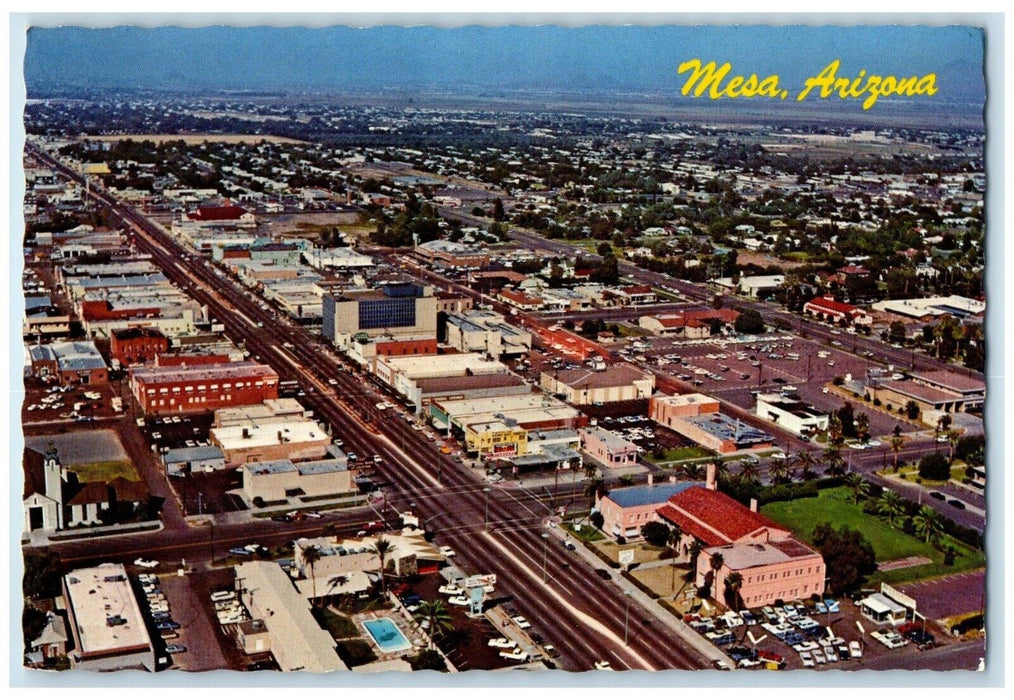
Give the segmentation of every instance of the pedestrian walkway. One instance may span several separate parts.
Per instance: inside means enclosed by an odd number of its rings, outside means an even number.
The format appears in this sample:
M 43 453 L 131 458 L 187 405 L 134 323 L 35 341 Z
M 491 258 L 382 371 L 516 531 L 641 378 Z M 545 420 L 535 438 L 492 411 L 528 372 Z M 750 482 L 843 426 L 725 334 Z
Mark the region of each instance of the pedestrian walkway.
M 724 661 L 733 669 L 737 664 L 719 648 L 711 644 L 686 624 L 629 581 L 621 576 L 618 569 L 605 568 L 611 580 L 621 588 L 630 598 L 638 603 L 652 616 L 669 627 L 690 647 L 694 649 L 707 659 Z M 575 552 L 582 557 L 595 569 L 603 569 L 603 562 L 582 542 L 577 539 Z M 556 527 L 555 523 L 550 527 Z

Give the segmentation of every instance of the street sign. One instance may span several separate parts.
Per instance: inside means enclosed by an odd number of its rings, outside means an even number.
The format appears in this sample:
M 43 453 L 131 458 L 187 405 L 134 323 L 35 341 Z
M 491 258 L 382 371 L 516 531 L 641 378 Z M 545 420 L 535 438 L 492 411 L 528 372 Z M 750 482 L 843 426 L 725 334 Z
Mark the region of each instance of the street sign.
M 618 560 L 621 565 L 629 565 L 634 563 L 634 555 L 635 551 L 632 547 L 631 549 L 621 550 L 618 553 Z

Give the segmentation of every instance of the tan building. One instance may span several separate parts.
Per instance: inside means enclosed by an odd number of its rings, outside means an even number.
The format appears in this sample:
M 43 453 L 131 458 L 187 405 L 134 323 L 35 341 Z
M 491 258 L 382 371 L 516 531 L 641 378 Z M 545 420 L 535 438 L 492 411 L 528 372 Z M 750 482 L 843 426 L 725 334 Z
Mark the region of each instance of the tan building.
M 339 459 L 328 459 L 294 463 L 288 459 L 265 462 L 244 463 L 241 468 L 243 491 L 249 501 L 259 498 L 265 501 L 276 501 L 294 497 L 312 497 L 347 494 L 356 491 L 355 477 L 357 472 L 349 469 L 347 459 L 343 457 Z
M 252 421 L 244 424 L 210 428 L 209 434 L 211 442 L 221 448 L 227 464 L 237 465 L 253 462 L 264 462 L 287 459 L 296 460 L 319 459 L 325 457 L 331 442 L 323 427 L 311 419 L 294 418 L 284 422 L 261 424 Z
M 570 404 L 585 405 L 599 402 L 604 403 L 649 398 L 654 390 L 655 376 L 626 363 L 608 366 L 604 371 L 596 371 L 589 369 L 580 369 L 542 373 L 540 383 L 543 390 L 555 395 L 559 395 Z

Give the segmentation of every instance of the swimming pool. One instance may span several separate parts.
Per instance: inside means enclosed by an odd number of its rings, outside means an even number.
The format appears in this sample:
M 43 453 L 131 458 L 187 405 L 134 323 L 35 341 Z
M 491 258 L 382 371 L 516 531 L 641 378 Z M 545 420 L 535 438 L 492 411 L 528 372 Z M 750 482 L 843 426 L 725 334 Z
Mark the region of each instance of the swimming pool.
M 381 651 L 385 653 L 411 649 L 412 645 L 390 618 L 381 618 L 374 620 L 370 620 L 362 623 Z

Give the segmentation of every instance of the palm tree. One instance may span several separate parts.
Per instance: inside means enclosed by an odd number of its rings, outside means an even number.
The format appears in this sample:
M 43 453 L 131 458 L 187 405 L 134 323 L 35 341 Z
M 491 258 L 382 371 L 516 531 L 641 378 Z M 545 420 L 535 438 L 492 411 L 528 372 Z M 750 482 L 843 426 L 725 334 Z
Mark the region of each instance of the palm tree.
M 954 451 L 961 437 L 962 433 L 958 430 L 950 429 L 946 431 L 945 435 L 948 441 L 950 450 L 949 453 L 949 462 L 953 463 L 954 459 Z
M 697 562 L 703 547 L 700 541 L 696 539 L 693 539 L 688 548 L 689 565 L 692 572 L 696 572 Z
M 929 506 L 923 506 L 913 518 L 912 523 L 915 529 L 916 534 L 923 536 L 926 543 L 935 538 L 943 529 L 943 525 L 942 518 L 938 512 Z
M 597 498 L 604 496 L 607 492 L 604 486 L 604 480 L 600 477 L 598 478 L 590 479 L 585 482 L 583 494 L 591 499 L 590 505 L 594 507 Z
M 798 454 L 798 460 L 801 470 L 801 478 L 805 481 L 811 480 L 814 476 L 812 469 L 817 464 L 812 452 L 804 450 Z
M 724 564 L 724 556 L 720 553 L 717 552 L 712 554 L 709 561 L 709 565 L 712 572 L 712 597 L 715 596 L 718 583 L 718 574 Z
M 671 586 L 675 591 L 676 564 L 676 560 L 679 555 L 679 546 L 683 537 L 683 533 L 681 529 L 678 525 L 673 524 L 670 527 L 667 543 L 673 554 L 672 561 L 672 582 Z
M 904 445 L 904 438 L 900 435 L 893 435 L 890 440 L 890 448 L 894 455 L 894 462 L 893 469 L 896 474 L 898 471 L 898 456 Z
M 869 494 L 869 485 L 863 477 L 857 473 L 851 473 L 845 480 L 845 485 L 851 488 L 853 495 L 855 504 L 859 504 L 860 500 L 864 500 Z
M 829 444 L 823 451 L 822 457 L 827 465 L 825 473 L 831 476 L 842 476 L 844 473 L 844 466 L 840 450 L 836 444 Z
M 682 466 L 681 469 L 683 475 L 687 480 L 696 481 L 700 481 L 704 479 L 705 475 L 705 466 L 700 463 L 690 463 Z
M 452 617 L 441 600 L 419 602 L 418 608 L 413 614 L 414 619 L 426 630 L 429 638 L 429 648 L 432 649 L 435 638 L 443 636 L 444 632 L 454 628 Z M 424 621 L 428 622 L 426 626 L 421 625 Z
M 768 472 L 773 484 L 777 484 L 790 482 L 792 478 L 792 469 L 791 465 L 795 458 L 790 455 L 784 459 L 771 461 Z
M 743 576 L 738 572 L 732 572 L 725 578 L 725 598 L 727 602 L 731 597 L 734 608 L 737 613 L 740 607 L 739 602 L 739 592 L 743 584 Z
M 752 460 L 740 462 L 740 466 L 738 474 L 739 478 L 744 481 L 757 481 L 760 472 L 758 463 Z
M 370 552 L 378 557 L 379 561 L 379 569 L 381 584 L 381 592 L 386 593 L 386 557 L 395 550 L 396 546 L 390 541 L 380 536 L 370 549 Z
M 843 433 L 842 434 L 843 427 L 840 419 L 836 414 L 832 414 L 829 419 L 828 428 L 828 443 L 832 445 L 839 443 L 841 441 Z
M 860 412 L 855 417 L 854 421 L 857 433 L 858 436 L 861 442 L 867 442 L 869 437 L 868 433 L 869 425 L 869 416 L 864 412 Z
M 315 563 L 321 559 L 322 555 L 321 551 L 317 545 L 310 545 L 302 550 L 302 555 L 304 563 L 309 569 L 311 579 L 312 591 L 312 599 L 316 601 L 316 595 L 314 569 Z
M 877 513 L 888 516 L 889 525 L 893 527 L 893 518 L 901 514 L 903 509 L 902 505 L 903 499 L 898 493 L 889 489 L 885 489 L 877 500 L 876 505 Z

